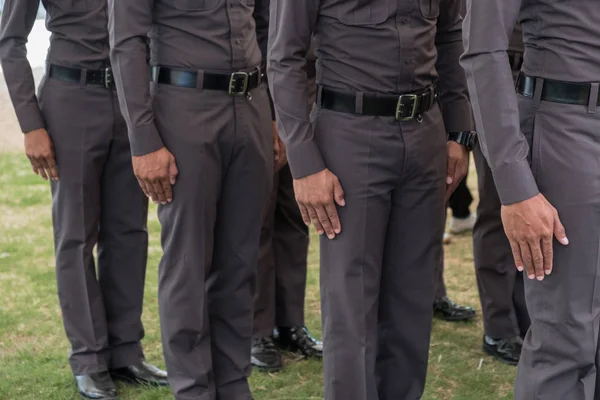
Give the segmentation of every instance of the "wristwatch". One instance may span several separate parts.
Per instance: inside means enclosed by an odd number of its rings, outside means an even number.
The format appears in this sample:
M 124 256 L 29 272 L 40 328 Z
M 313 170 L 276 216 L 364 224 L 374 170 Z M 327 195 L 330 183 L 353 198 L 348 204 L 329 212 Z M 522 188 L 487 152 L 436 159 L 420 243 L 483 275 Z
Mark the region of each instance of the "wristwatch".
M 472 151 L 477 141 L 477 136 L 476 132 L 472 131 L 463 131 L 461 132 L 451 132 L 447 134 L 448 141 L 453 141 L 459 144 L 464 146 L 468 151 Z

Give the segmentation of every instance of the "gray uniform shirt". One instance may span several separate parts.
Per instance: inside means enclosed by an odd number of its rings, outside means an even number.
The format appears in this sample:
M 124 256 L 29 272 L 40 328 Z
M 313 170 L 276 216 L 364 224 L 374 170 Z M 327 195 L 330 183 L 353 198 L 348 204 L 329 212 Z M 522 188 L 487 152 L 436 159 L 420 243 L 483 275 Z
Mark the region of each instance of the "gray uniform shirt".
M 261 38 L 262 46 L 265 50 L 268 31 L 268 1 L 262 0 L 109 0 L 109 27 L 111 43 L 111 57 L 122 110 L 128 126 L 133 156 L 139 156 L 156 151 L 164 146 L 155 126 L 149 85 L 150 73 L 146 61 L 146 39 L 150 36 L 151 64 L 180 69 L 227 73 L 259 67 L 261 63 L 261 51 L 256 37 Z
M 600 78 L 600 3 L 596 0 L 559 1 L 555 0 L 468 0 L 464 31 L 465 52 L 461 61 L 466 73 L 478 132 L 482 150 L 491 168 L 502 204 L 510 204 L 528 199 L 539 193 L 528 160 L 529 146 L 520 129 L 517 101 L 507 54 L 510 39 L 517 19 L 521 24 L 525 49 L 522 71 L 528 75 L 569 82 L 598 82 Z
M 313 131 L 309 119 L 306 78 L 303 69 L 305 57 L 311 43 L 311 34 L 315 32 L 318 83 L 338 90 L 395 94 L 412 92 L 424 89 L 439 80 L 440 97 L 446 131 L 467 131 L 473 127 L 465 80 L 458 59 L 463 50 L 461 38 L 461 0 L 272 0 L 269 39 L 268 73 L 279 125 L 279 132 L 287 147 L 288 159 L 293 175 L 296 179 L 319 172 L 326 167 L 319 149 L 313 138 Z
M 106 8 L 106 0 L 43 0 L 42 2 L 47 11 L 46 26 L 51 33 L 47 61 L 52 64 L 70 67 L 98 69 L 108 66 L 109 54 Z M 28 36 L 32 30 L 41 0 L 6 0 L 0 23 L 0 60 L 10 96 L 22 131 L 27 132 L 46 127 L 38 104 L 35 88 L 35 83 L 30 65 L 26 57 L 27 53 L 26 45 Z

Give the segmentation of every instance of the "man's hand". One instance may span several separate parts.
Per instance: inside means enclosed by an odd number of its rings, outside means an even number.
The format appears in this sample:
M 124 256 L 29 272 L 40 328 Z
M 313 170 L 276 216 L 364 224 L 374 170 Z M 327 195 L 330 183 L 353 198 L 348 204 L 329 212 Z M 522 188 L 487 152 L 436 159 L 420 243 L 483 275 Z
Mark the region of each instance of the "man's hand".
M 57 168 L 52 140 L 45 129 L 38 129 L 29 132 L 24 135 L 24 145 L 26 154 L 29 159 L 35 174 L 41 175 L 44 180 L 51 179 L 55 181 L 59 181 L 59 176 Z
M 336 204 L 343 207 L 345 204 L 343 190 L 337 177 L 327 169 L 315 174 L 299 179 L 294 180 L 294 186 L 295 194 L 302 216 L 303 220 L 307 226 L 312 222 L 320 236 L 325 232 L 329 239 L 332 239 L 341 232 L 341 226 L 336 207 Z
M 178 172 L 174 156 L 164 147 L 155 152 L 141 156 L 136 156 L 132 157 L 132 162 L 135 175 L 144 193 L 156 203 L 165 204 L 172 201 L 172 187 L 175 183 Z
M 566 236 L 565 229 L 560 221 L 557 210 L 550 204 L 541 193 L 536 196 L 521 202 L 506 206 L 502 206 L 501 214 L 505 232 L 509 240 L 517 269 L 522 272 L 525 266 L 529 279 L 543 280 L 545 274 L 549 276 L 553 267 L 553 235 L 562 245 L 568 245 L 569 241 Z
M 286 147 L 282 140 L 280 138 L 278 134 L 277 126 L 275 121 L 273 121 L 273 138 L 274 158 L 274 162 L 275 172 L 278 172 L 281 168 L 287 164 Z
M 466 177 L 468 168 L 468 152 L 464 146 L 450 140 L 447 144 L 447 156 L 446 199 L 445 199 L 447 203 L 451 195 L 455 190 L 461 181 Z

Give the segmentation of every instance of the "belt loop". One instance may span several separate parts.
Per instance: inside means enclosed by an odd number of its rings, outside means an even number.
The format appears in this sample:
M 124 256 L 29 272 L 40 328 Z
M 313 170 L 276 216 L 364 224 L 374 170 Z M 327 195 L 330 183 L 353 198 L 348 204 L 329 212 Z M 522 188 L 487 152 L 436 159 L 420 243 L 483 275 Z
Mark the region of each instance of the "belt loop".
M 588 111 L 586 111 L 590 114 L 594 114 L 596 112 L 596 108 L 598 104 L 599 83 L 595 82 L 597 83 L 591 83 L 589 100 L 588 107 Z
M 160 72 L 161 67 L 158 65 L 156 66 L 152 66 L 150 67 L 151 75 L 151 81 L 157 83 L 158 83 L 158 79 Z
M 539 108 L 541 102 L 542 92 L 543 92 L 544 78 L 537 77 L 535 81 L 535 84 L 533 96 L 533 108 Z
M 315 102 L 319 108 L 322 104 L 322 94 L 323 86 L 321 85 L 317 85 L 317 89 Z
M 87 72 L 88 72 L 87 68 L 83 68 L 81 69 L 80 80 L 80 84 L 81 86 L 85 86 L 87 82 Z
M 201 91 L 203 90 L 204 76 L 204 70 L 197 70 L 196 87 L 197 89 Z
M 362 92 L 358 92 L 356 93 L 355 102 L 355 113 L 359 115 L 362 115 L 363 113 L 363 103 L 364 93 Z

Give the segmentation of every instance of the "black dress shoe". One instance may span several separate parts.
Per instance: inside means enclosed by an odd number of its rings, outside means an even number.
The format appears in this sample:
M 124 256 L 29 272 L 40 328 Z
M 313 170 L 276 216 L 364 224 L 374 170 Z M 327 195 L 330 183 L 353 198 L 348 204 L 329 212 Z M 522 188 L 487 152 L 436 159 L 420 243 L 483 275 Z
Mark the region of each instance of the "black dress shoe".
M 281 355 L 274 343 L 272 337 L 261 337 L 257 338 L 253 338 L 251 353 L 251 364 L 259 369 L 260 371 L 271 372 L 279 371 L 282 367 L 282 362 Z
M 293 328 L 280 327 L 275 330 L 274 335 L 276 344 L 282 349 L 294 352 L 298 352 L 307 357 L 323 358 L 323 346 L 321 342 L 312 337 L 306 327 L 291 327 Z
M 523 343 L 519 336 L 517 337 L 509 339 L 494 339 L 488 336 L 484 336 L 483 341 L 483 351 L 488 354 L 509 365 L 517 365 L 519 361 Z
M 96 400 L 118 400 L 119 398 L 116 386 L 115 385 L 108 372 L 101 372 L 99 373 L 95 373 L 79 375 L 76 375 L 75 378 L 78 390 L 82 398 Z
M 167 377 L 167 373 L 150 364 L 145 359 L 141 359 L 136 363 L 123 368 L 115 369 L 111 370 L 110 373 L 114 379 L 136 384 L 142 384 L 158 386 L 168 386 L 169 384 Z
M 472 319 L 476 316 L 476 311 L 472 307 L 466 306 L 461 306 L 455 303 L 447 297 L 441 297 L 443 298 L 436 299 L 434 303 L 434 315 L 439 318 L 446 321 L 466 321 Z

